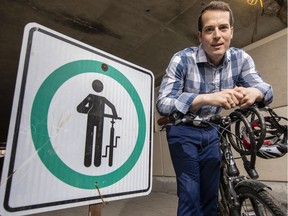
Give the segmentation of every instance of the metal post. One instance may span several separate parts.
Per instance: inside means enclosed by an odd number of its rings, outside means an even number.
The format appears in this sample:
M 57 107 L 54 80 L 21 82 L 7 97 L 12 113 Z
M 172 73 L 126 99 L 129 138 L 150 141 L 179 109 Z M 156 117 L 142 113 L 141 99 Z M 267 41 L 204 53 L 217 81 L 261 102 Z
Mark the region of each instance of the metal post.
M 102 205 L 101 203 L 99 204 L 95 204 L 89 205 L 89 215 L 87 216 L 101 216 Z

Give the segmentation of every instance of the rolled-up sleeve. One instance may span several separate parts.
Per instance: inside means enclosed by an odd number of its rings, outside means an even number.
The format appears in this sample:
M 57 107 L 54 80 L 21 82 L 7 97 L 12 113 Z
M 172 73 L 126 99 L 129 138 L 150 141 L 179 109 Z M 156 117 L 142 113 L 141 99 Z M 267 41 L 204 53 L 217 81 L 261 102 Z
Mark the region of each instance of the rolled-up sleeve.
M 177 111 L 183 113 L 187 113 L 190 107 L 192 102 L 197 95 L 192 93 L 184 92 L 183 91 L 184 84 L 185 80 L 185 70 L 187 70 L 185 63 L 185 58 L 183 59 L 179 53 L 176 53 L 171 60 L 166 70 L 166 73 L 163 78 L 160 87 L 159 91 L 159 95 L 156 102 L 156 107 L 160 115 L 170 115 L 172 112 Z
M 263 81 L 263 80 L 258 72 L 255 67 L 255 64 L 253 60 L 248 54 L 244 52 L 244 60 L 242 66 L 242 71 L 239 78 L 239 84 L 244 87 L 252 87 L 256 88 L 261 91 L 264 96 L 263 101 L 261 102 L 263 105 L 267 105 L 271 103 L 273 100 L 273 89 L 271 85 Z

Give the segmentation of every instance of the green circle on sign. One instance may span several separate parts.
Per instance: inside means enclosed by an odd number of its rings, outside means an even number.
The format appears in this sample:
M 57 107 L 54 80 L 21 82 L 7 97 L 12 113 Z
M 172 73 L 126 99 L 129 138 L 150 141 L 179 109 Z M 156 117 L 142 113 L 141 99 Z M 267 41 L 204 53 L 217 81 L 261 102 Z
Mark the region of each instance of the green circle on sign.
M 78 188 L 87 189 L 95 189 L 97 183 L 99 188 L 107 187 L 115 183 L 127 175 L 137 162 L 144 146 L 146 131 L 146 125 L 145 114 L 141 100 L 136 90 L 129 80 L 124 75 L 110 65 L 103 72 L 102 63 L 94 60 L 81 60 L 68 63 L 60 67 L 50 74 L 44 81 L 40 87 L 34 99 L 31 114 L 31 132 L 34 145 L 37 152 L 41 160 L 46 167 L 52 174 L 65 183 Z M 109 76 L 121 84 L 130 96 L 135 106 L 138 118 L 138 133 L 135 146 L 131 154 L 122 166 L 110 173 L 102 175 L 93 176 L 80 173 L 72 169 L 68 166 L 60 159 L 52 146 L 48 130 L 48 113 L 51 102 L 55 94 L 62 84 L 74 76 L 90 72 L 100 73 Z

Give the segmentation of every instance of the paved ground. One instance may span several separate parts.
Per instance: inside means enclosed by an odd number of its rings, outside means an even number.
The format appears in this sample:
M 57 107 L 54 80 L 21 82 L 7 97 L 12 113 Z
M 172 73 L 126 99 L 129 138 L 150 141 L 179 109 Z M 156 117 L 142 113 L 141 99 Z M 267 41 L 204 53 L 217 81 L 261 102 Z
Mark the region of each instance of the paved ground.
M 101 214 L 96 216 L 155 216 L 176 216 L 177 200 L 177 196 L 174 194 L 158 192 L 152 192 L 147 196 L 139 197 L 109 202 L 108 204 L 102 207 Z M 35 214 L 32 216 L 89 216 L 89 206 L 84 206 L 80 207 L 54 211 L 39 214 Z
M 177 201 L 177 197 L 175 194 L 171 194 L 158 192 L 152 192 L 147 196 L 140 197 L 110 202 L 106 205 L 102 207 L 102 212 L 101 216 L 176 216 Z M 85 207 L 80 207 L 67 209 L 48 212 L 47 213 L 35 214 L 33 216 L 89 216 L 89 210 L 88 206 L 83 206 Z
M 154 189 L 148 196 L 145 196 L 109 202 L 108 204 L 102 207 L 101 214 L 95 216 L 158 216 L 176 216 L 177 202 L 177 198 L 175 189 L 175 185 L 172 183 L 170 184 L 166 182 L 165 187 L 161 188 L 156 187 L 160 185 L 158 185 L 157 181 L 153 181 Z M 89 216 L 89 206 L 82 206 L 73 208 L 54 211 L 39 214 L 35 214 L 32 216 Z M 279 191 L 284 190 L 282 196 L 274 196 L 281 202 L 277 203 L 287 211 L 287 184 L 273 183 L 268 184 L 268 182 L 266 182 L 272 189 L 273 187 L 273 192 L 278 192 L 274 195 L 280 194 Z

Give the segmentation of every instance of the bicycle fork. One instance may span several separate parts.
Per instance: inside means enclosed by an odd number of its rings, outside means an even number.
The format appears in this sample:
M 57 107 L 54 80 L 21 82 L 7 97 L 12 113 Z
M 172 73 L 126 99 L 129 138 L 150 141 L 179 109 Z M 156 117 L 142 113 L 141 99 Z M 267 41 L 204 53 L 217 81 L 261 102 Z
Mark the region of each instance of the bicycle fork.
M 227 200 L 227 204 L 230 212 L 230 215 L 236 216 L 240 216 L 239 209 L 240 204 L 236 193 L 234 189 L 235 182 L 235 177 L 239 177 L 239 171 L 234 160 L 234 158 L 232 154 L 231 148 L 226 141 L 222 141 L 221 148 L 223 160 L 223 166 L 224 171 L 223 173 L 222 180 L 224 184 L 225 190 L 225 196 Z

